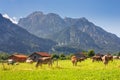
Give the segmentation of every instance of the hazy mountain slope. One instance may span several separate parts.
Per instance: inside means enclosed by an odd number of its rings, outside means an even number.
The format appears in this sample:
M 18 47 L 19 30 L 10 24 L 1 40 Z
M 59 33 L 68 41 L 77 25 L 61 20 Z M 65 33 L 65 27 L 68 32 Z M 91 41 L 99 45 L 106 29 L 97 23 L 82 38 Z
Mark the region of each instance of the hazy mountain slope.
M 12 23 L 11 21 L 3 17 L 2 16 L 0 13 L 0 47 L 1 45 L 0 50 L 1 51 L 10 53 L 15 52 L 27 53 L 35 51 L 49 51 L 53 45 L 57 44 L 56 43 L 50 40 L 46 39 L 39 38 L 31 34 L 27 31 L 24 29 L 23 29 L 17 25 Z
M 120 45 L 117 44 L 120 44 L 120 38 L 115 35 L 111 33 L 106 32 L 106 31 L 99 27 L 95 25 L 91 22 L 90 23 L 87 19 L 83 18 L 75 19 L 70 18 L 66 18 L 65 20 L 68 25 L 73 25 L 77 27 L 78 29 L 79 30 L 86 33 L 87 34 L 94 40 L 95 44 L 99 46 L 100 47 L 100 51 L 103 51 L 101 50 L 109 52 L 110 51 L 111 52 L 115 51 L 119 51 L 120 47 Z M 89 40 L 88 38 L 87 40 Z
M 82 49 L 86 50 L 93 49 L 97 52 L 115 52 L 120 50 L 120 38 L 115 35 L 104 30 L 98 26 L 97 26 L 83 17 L 84 18 L 69 18 L 67 17 L 63 19 L 59 15 L 52 13 L 48 14 L 44 14 L 41 12 L 35 12 L 24 18 L 20 19 L 19 24 L 20 25 L 31 33 L 35 34 L 37 36 L 45 38 L 48 38 L 58 42 L 59 43 L 58 46 L 67 46 L 69 47 Z

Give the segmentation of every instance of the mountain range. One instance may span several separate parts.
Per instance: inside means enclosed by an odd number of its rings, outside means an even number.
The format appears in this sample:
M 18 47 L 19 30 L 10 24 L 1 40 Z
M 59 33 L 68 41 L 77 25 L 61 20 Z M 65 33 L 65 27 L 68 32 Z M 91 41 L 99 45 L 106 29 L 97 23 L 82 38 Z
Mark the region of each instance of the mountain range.
M 12 23 L 9 19 L 5 18 L 0 14 L 0 52 L 5 52 L 12 53 L 16 52 L 21 53 L 31 53 L 35 51 L 47 51 L 47 52 L 51 50 L 52 46 L 56 45 L 56 42 L 53 41 L 48 39 L 39 38 L 34 35 L 30 33 L 26 30 L 16 24 Z
M 52 13 L 44 14 L 44 13 L 40 11 L 38 11 L 31 13 L 31 14 L 24 18 L 21 18 L 18 23 L 18 25 L 25 29 L 32 34 L 36 35 L 37 37 L 42 38 L 50 39 L 57 42 L 58 43 L 55 47 L 54 45 L 54 49 L 55 51 L 57 47 L 57 50 L 69 50 L 73 49 L 73 51 L 76 50 L 85 50 L 87 51 L 94 48 L 95 52 L 115 52 L 120 51 L 120 38 L 118 37 L 114 34 L 108 32 L 101 28 L 102 27 L 97 26 L 93 23 L 88 20 L 84 17 L 80 18 L 71 18 L 67 17 L 65 18 L 61 18 L 58 14 Z M 67 49 L 65 48 L 66 46 L 67 48 Z

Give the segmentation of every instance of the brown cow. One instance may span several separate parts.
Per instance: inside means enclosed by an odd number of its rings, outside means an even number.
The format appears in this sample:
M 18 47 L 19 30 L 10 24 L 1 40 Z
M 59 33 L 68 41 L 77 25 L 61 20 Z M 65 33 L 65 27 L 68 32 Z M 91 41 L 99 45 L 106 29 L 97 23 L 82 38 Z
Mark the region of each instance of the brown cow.
M 76 59 L 80 62 L 84 61 L 84 60 L 88 58 L 85 57 L 79 57 Z
M 113 56 L 111 55 L 109 55 L 107 56 L 109 61 L 113 61 Z
M 96 55 L 92 57 L 92 62 L 97 61 L 102 61 L 102 57 L 105 55 L 98 53 L 96 54 L 94 54 Z
M 102 58 L 103 63 L 106 65 L 107 65 L 109 61 L 108 56 L 109 55 L 104 55 Z
M 52 66 L 53 61 L 51 57 L 45 57 L 43 58 L 39 58 L 36 64 L 36 68 L 37 67 L 40 65 L 42 68 L 42 64 L 49 64 L 47 65 Z
M 107 65 L 109 61 L 113 61 L 113 56 L 109 54 L 105 55 L 102 57 L 103 64 L 104 63 L 106 65 Z
M 71 59 L 71 60 L 73 64 L 73 66 L 77 66 L 77 63 L 78 61 L 76 56 L 72 56 Z
M 113 56 L 113 59 L 119 59 L 119 56 Z
M 102 61 L 102 57 L 100 56 L 93 56 L 92 58 L 92 62 L 97 61 Z

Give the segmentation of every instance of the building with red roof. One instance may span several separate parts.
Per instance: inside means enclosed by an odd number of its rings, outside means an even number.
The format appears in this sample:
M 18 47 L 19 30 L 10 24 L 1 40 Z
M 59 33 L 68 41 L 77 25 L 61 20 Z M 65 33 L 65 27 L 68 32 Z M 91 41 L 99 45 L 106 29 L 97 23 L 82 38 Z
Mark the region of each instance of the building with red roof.
M 9 59 L 12 59 L 16 62 L 25 62 L 27 58 L 27 56 L 22 54 L 14 54 L 10 56 L 9 55 Z
M 35 52 L 33 53 L 28 57 L 34 61 L 37 61 L 39 58 L 44 57 L 51 57 L 51 55 L 49 53 L 45 52 Z

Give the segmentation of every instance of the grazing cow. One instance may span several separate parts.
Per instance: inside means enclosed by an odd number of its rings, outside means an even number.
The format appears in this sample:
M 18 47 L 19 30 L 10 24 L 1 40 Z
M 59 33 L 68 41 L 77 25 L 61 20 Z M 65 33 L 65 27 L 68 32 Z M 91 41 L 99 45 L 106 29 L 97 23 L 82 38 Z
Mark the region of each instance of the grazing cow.
M 42 64 L 49 64 L 47 65 L 52 66 L 53 61 L 51 57 L 42 57 L 44 58 L 39 58 L 36 64 L 36 68 L 37 67 L 40 65 L 42 68 Z
M 71 60 L 73 64 L 73 66 L 77 66 L 77 64 L 78 60 L 76 56 L 72 56 L 71 59 Z
M 98 54 L 94 54 L 96 55 L 92 57 L 92 62 L 97 61 L 102 61 L 102 58 L 104 55 L 100 53 L 96 53 Z
M 106 65 L 108 64 L 109 60 L 108 55 L 104 55 L 102 58 L 103 63 Z
M 113 56 L 113 59 L 119 59 L 119 56 Z
M 102 61 L 102 57 L 100 56 L 93 56 L 92 58 L 92 62 L 97 61 Z
M 109 54 L 105 55 L 102 57 L 103 64 L 104 63 L 106 65 L 107 65 L 109 61 L 113 61 L 113 56 Z
M 85 60 L 87 58 L 85 57 L 80 57 L 76 59 L 80 62 L 81 62 Z
M 113 61 L 113 56 L 111 54 L 107 54 L 108 59 L 109 61 Z

